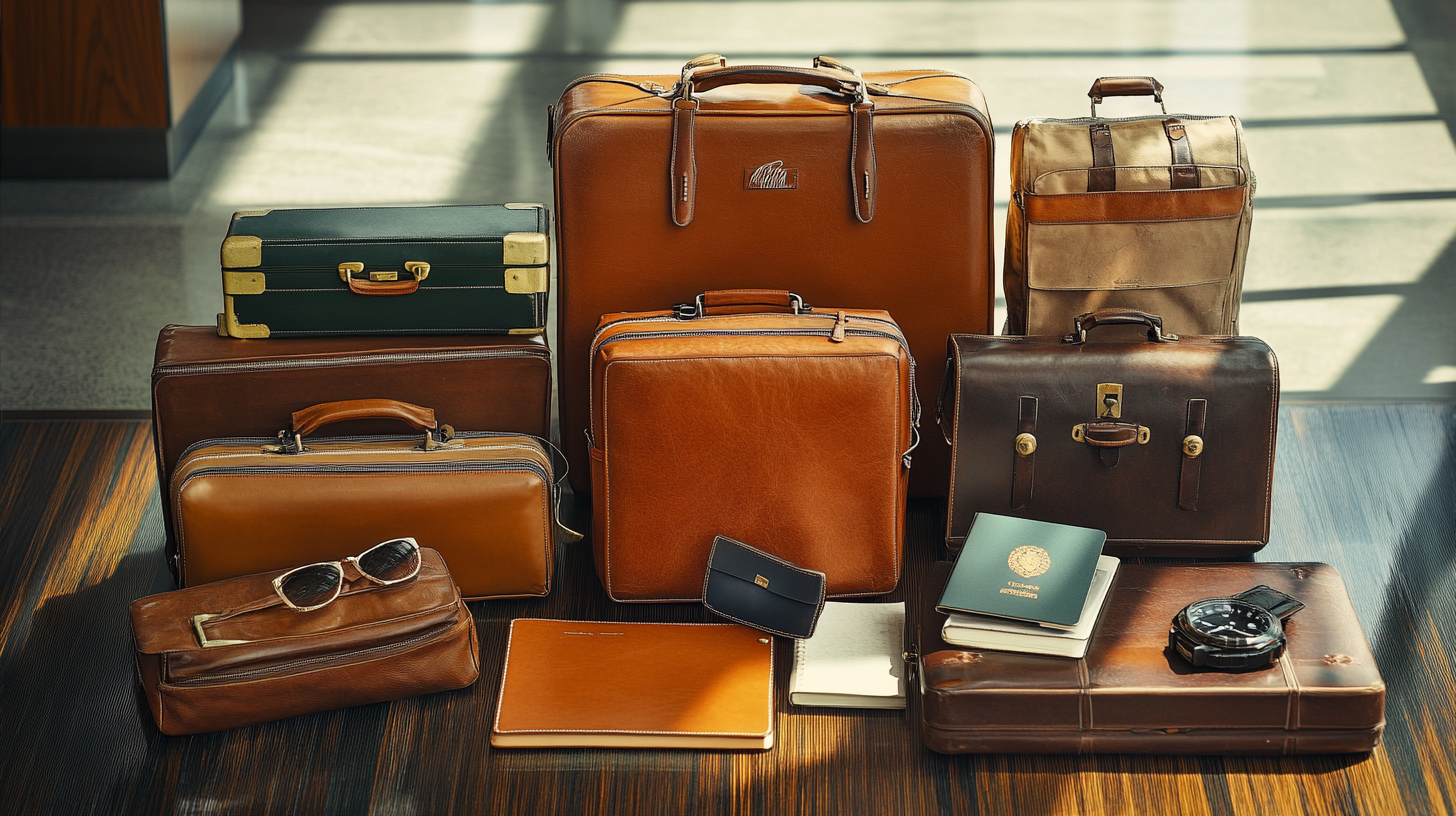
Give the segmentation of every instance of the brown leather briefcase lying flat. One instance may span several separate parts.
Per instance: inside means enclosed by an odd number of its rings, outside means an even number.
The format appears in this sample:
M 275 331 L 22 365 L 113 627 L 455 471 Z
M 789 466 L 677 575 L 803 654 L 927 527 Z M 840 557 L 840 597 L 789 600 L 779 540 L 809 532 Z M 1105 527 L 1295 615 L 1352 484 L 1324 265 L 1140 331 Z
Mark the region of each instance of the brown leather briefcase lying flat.
M 1163 331 L 1160 317 L 1130 310 L 1104 309 L 1077 317 L 1068 336 L 954 336 L 937 414 L 943 432 L 953 441 L 953 469 L 947 523 L 947 546 L 958 549 L 978 511 L 1098 529 L 1107 533 L 1106 552 L 1118 555 L 1229 557 L 1255 552 L 1268 542 L 1279 388 L 1274 352 L 1258 338 L 1179 336 Z M 1121 325 L 1144 328 L 1148 339 L 1108 339 L 1104 332 Z
M 812 307 L 785 291 L 710 292 L 672 311 L 606 315 L 593 343 L 591 449 L 595 556 L 598 573 L 611 598 L 621 601 L 700 601 L 712 542 L 720 534 L 826 576 L 830 596 L 871 595 L 893 591 L 900 575 L 907 484 L 918 413 L 912 357 L 895 322 L 885 312 Z
M 308 713 L 384 701 L 468 686 L 478 678 L 478 644 L 473 618 L 438 552 L 421 548 L 418 576 L 391 586 L 375 586 L 344 565 L 346 583 L 340 596 L 322 608 L 299 612 L 278 603 L 252 608 L 278 599 L 271 582 L 283 569 L 141 598 L 130 606 L 139 673 L 144 695 L 159 729 L 169 736 L 202 733 Z M 376 542 L 361 543 L 355 554 Z
M 956 647 L 939 636 L 946 616 L 933 609 L 953 565 L 943 561 L 932 566 L 919 615 L 919 679 L 925 744 L 940 753 L 1320 754 L 1370 751 L 1379 743 L 1384 725 L 1385 686 L 1337 569 L 1322 563 L 1238 563 L 1195 565 L 1121 565 L 1085 657 L 1081 660 Z M 1274 666 L 1241 673 L 1196 669 L 1168 649 L 1171 620 L 1185 605 L 1207 598 L 1233 596 L 1262 584 L 1293 597 L 1305 605 L 1282 625 L 1288 641 Z
M 1162 315 L 1171 333 L 1236 335 L 1255 184 L 1240 121 L 1232 116 L 1158 115 L 1112 119 L 1094 116 L 1097 103 L 1110 96 L 1149 96 L 1161 106 L 1163 86 L 1151 77 L 1103 77 L 1090 87 L 1094 117 L 1069 119 L 1030 119 L 1016 123 L 1011 142 L 1012 201 L 1008 212 L 1004 272 L 1009 334 L 1043 335 L 1061 331 L 1075 315 L 1103 307 L 1127 307 Z
M 175 539 L 168 493 L 171 475 L 183 450 L 204 439 L 271 436 L 290 424 L 292 412 L 323 402 L 381 397 L 433 407 L 458 427 L 550 437 L 551 354 L 543 336 L 362 337 L 244 340 L 218 337 L 213 327 L 166 326 L 159 334 L 152 377 L 152 419 L 170 569 L 177 574 Z M 399 432 L 393 421 L 355 420 L 320 428 L 316 436 Z
M 357 552 L 364 543 L 406 536 L 441 552 L 467 600 L 548 595 L 554 562 L 554 483 L 552 459 L 541 439 L 517 434 L 459 431 L 436 422 L 434 410 L 391 400 L 357 400 L 313 406 L 293 414 L 291 427 L 272 437 L 245 437 L 205 440 L 184 451 L 173 474 L 169 496 L 177 526 L 180 581 L 186 586 L 295 565 L 340 558 Z M 312 432 L 329 424 L 356 419 L 396 419 L 416 429 L 414 434 L 317 438 Z
M 589 75 L 570 83 L 553 109 L 550 142 L 557 216 L 561 430 L 578 494 L 587 491 L 584 430 L 589 423 L 589 347 L 602 314 L 655 309 L 689 300 L 706 289 L 789 288 L 819 303 L 846 303 L 893 313 L 920 364 L 938 372 L 949 333 L 991 331 L 994 268 L 991 239 L 993 132 L 981 90 L 964 75 L 938 69 L 859 73 L 830 58 L 817 58 L 814 68 L 728 64 L 711 54 L 688 63 L 679 76 Z M 917 453 L 914 495 L 944 496 L 949 451 L 937 440 Z M 934 396 L 932 381 L 919 394 L 926 403 Z

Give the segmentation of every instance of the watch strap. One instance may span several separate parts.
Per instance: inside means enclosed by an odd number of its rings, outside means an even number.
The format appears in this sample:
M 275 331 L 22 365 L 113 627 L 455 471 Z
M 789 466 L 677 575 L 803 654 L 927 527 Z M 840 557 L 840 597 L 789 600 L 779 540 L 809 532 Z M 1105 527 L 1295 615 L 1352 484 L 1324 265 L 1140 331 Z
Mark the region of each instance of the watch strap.
M 1302 602 L 1284 593 L 1265 585 L 1261 585 L 1232 596 L 1235 598 L 1264 608 L 1282 620 L 1290 617 L 1305 606 Z

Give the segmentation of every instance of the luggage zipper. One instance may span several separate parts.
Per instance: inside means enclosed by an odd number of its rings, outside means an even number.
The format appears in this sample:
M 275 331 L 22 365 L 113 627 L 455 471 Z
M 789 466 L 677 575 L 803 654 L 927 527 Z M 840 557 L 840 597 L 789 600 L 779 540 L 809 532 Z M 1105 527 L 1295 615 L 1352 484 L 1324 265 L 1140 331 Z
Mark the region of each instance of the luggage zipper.
M 537 357 L 550 360 L 550 350 L 541 347 L 525 346 L 507 349 L 465 350 L 453 350 L 434 352 L 413 352 L 400 354 L 374 353 L 342 358 L 320 359 L 284 359 L 192 364 L 166 364 L 155 367 L 152 375 L 153 385 L 164 376 L 221 373 L 239 371 L 346 367 L 397 362 L 436 362 L 498 358 L 503 357 Z
M 306 668 L 311 669 L 364 662 L 408 650 L 413 647 L 446 634 L 455 624 L 444 623 L 402 641 L 381 645 L 343 654 L 321 655 L 267 667 L 241 670 L 222 674 L 188 678 L 167 682 L 171 686 L 209 686 L 289 674 Z

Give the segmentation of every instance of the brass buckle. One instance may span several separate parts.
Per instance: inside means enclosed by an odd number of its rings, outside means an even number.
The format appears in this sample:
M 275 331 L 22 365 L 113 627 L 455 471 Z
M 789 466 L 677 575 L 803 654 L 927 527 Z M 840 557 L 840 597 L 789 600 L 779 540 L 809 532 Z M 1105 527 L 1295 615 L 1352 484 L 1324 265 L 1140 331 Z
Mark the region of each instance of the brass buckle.
M 222 613 L 205 613 L 196 615 L 192 619 L 193 627 L 201 647 L 205 648 L 223 646 L 244 644 L 252 642 L 248 640 L 226 639 L 210 639 L 206 634 L 203 628 L 203 624 L 211 620 L 222 617 Z

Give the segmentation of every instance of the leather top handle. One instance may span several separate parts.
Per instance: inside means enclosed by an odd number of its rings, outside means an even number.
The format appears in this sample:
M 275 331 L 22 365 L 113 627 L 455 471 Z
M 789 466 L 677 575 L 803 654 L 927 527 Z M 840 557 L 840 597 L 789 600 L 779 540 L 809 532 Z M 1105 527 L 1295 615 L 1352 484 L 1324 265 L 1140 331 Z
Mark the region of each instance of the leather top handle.
M 1086 343 L 1089 330 L 1102 325 L 1144 325 L 1148 327 L 1148 337 L 1150 341 L 1158 342 L 1175 341 L 1179 339 L 1177 335 L 1163 332 L 1163 319 L 1159 316 L 1129 308 L 1109 307 L 1075 316 L 1073 333 L 1063 338 L 1064 342 L 1075 344 Z
M 868 223 L 873 219 L 877 186 L 877 171 L 873 135 L 873 102 L 869 100 L 870 86 L 857 74 L 819 59 L 813 68 L 763 65 L 731 66 L 719 55 L 704 55 L 684 65 L 681 80 L 673 92 L 669 173 L 670 214 L 675 225 L 685 227 L 692 223 L 695 209 L 697 170 L 695 146 L 695 121 L 699 103 L 694 92 L 739 84 L 793 84 L 818 86 L 850 97 L 849 169 L 852 211 L 859 222 Z
M 1091 103 L 1091 116 L 1096 117 L 1096 105 L 1106 97 L 1123 96 L 1152 96 L 1162 109 L 1163 113 L 1167 113 L 1162 94 L 1164 86 L 1152 76 L 1126 76 L 1124 77 L 1101 77 L 1095 80 L 1088 92 Z
M 433 409 L 391 399 L 359 399 L 318 404 L 292 413 L 293 433 L 300 436 L 310 434 L 323 426 L 337 422 L 364 419 L 396 419 L 407 423 L 419 431 L 432 431 L 438 426 Z
M 812 311 L 812 306 L 806 304 L 801 296 L 786 290 L 748 289 L 712 290 L 699 294 L 691 304 L 678 304 L 673 307 L 674 314 L 680 319 L 692 319 L 708 315 L 741 314 L 769 312 L 781 312 L 799 314 Z

